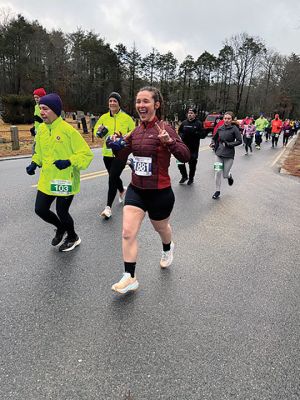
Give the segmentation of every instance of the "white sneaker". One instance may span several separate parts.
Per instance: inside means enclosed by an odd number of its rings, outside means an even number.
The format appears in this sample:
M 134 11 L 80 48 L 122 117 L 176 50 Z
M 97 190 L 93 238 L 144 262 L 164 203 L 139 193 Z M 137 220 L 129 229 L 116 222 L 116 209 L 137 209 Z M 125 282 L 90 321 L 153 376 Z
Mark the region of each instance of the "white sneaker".
M 123 203 L 125 198 L 127 187 L 124 186 L 123 189 L 124 187 L 124 191 L 121 193 L 119 193 L 119 203 Z
M 172 263 L 173 259 L 174 243 L 172 242 L 171 241 L 170 250 L 168 251 L 162 251 L 162 258 L 161 256 L 160 264 L 161 268 L 165 268 L 169 267 Z
M 119 293 L 124 294 L 128 292 L 129 291 L 133 291 L 137 289 L 139 285 L 138 281 L 137 281 L 136 277 L 132 278 L 130 273 L 126 272 L 122 274 L 124 275 L 123 276 L 120 281 L 113 285 L 111 289 Z
M 104 210 L 102 211 L 100 215 L 106 219 L 109 219 L 110 218 L 112 214 L 111 209 L 109 206 L 106 206 Z

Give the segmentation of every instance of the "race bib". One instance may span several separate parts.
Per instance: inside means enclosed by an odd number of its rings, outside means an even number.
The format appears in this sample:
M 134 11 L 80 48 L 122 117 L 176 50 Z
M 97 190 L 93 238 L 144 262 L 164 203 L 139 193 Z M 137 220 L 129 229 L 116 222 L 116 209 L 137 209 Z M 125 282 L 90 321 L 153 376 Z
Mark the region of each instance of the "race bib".
M 152 157 L 139 157 L 135 156 L 133 159 L 133 163 L 135 174 L 141 176 L 151 176 L 152 174 Z
M 214 165 L 214 170 L 217 171 L 223 170 L 223 163 L 221 162 L 215 162 Z
M 52 180 L 50 184 L 50 191 L 55 195 L 69 195 L 72 191 L 72 182 L 68 180 Z

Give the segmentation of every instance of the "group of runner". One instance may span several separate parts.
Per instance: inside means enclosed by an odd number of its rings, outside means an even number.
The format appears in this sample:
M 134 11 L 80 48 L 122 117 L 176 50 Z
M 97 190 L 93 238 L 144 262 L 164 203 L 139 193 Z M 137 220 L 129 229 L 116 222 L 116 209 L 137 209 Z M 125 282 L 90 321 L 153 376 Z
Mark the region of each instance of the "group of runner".
M 111 157 L 111 160 L 103 159 L 109 173 L 108 208 L 110 206 L 118 189 L 122 200 L 124 199 L 122 243 L 124 266 L 124 273 L 120 281 L 112 286 L 113 291 L 125 293 L 138 287 L 135 271 L 137 252 L 137 236 L 146 211 L 154 228 L 160 236 L 162 243 L 162 254 L 159 265 L 164 269 L 172 264 L 174 246 L 169 220 L 175 200 L 168 171 L 172 153 L 180 162 L 188 162 L 191 154 L 173 128 L 162 120 L 163 99 L 158 89 L 151 87 L 144 87 L 138 93 L 136 99 L 136 109 L 142 122 L 135 130 L 133 121 L 120 109 L 121 96 L 114 91 L 109 97 L 109 113 L 101 117 L 95 127 L 95 134 L 104 138 L 104 157 Z M 75 194 L 79 192 L 80 180 L 80 170 L 87 169 L 93 158 L 93 153 L 78 131 L 61 118 L 62 102 L 56 92 L 39 97 L 40 116 L 43 121 L 39 126 L 35 136 L 35 148 L 31 163 L 26 168 L 28 175 L 34 175 L 37 168 L 41 168 L 35 206 L 35 213 L 44 220 L 56 227 L 56 233 L 51 243 L 54 247 L 60 245 L 59 252 L 71 251 L 80 244 L 81 240 L 74 228 L 74 222 L 69 210 Z M 131 152 L 132 156 L 132 180 L 127 190 L 117 182 Z M 51 205 L 56 199 L 56 213 L 50 210 Z M 112 214 L 101 213 L 107 218 Z
M 131 117 L 121 109 L 121 95 L 113 91 L 108 98 L 108 112 L 101 116 L 95 125 L 94 135 L 103 139 L 102 155 L 104 163 L 109 175 L 107 203 L 100 215 L 106 219 L 110 219 L 112 205 L 116 195 L 119 190 L 119 201 L 124 203 L 123 214 L 122 244 L 124 272 L 120 280 L 112 286 L 112 290 L 123 294 L 138 288 L 139 284 L 135 273 L 138 248 L 137 238 L 144 216 L 148 213 L 153 228 L 159 235 L 162 243 L 161 268 L 168 268 L 173 260 L 174 245 L 170 223 L 170 217 L 175 200 L 168 171 L 172 154 L 176 158 L 181 175 L 180 185 L 187 181 L 188 186 L 193 183 L 198 157 L 200 139 L 205 137 L 201 122 L 197 119 L 196 110 L 192 108 L 188 110 L 187 119 L 179 126 L 179 136 L 172 126 L 164 122 L 163 117 L 164 101 L 158 88 L 148 86 L 139 90 L 136 97 L 136 109 L 141 123 L 136 127 Z M 35 205 L 35 213 L 45 221 L 55 226 L 56 232 L 51 244 L 59 247 L 59 251 L 66 252 L 71 251 L 82 242 L 75 230 L 73 219 L 69 213 L 69 209 L 74 197 L 80 190 L 80 170 L 87 169 L 93 158 L 93 153 L 78 131 L 61 118 L 62 101 L 56 93 L 47 94 L 39 87 L 38 110 L 40 120 L 35 133 L 35 147 L 31 163 L 26 169 L 28 175 L 34 175 L 37 168 L 41 168 Z M 212 197 L 217 200 L 220 196 L 221 178 L 227 179 L 229 186 L 234 182 L 231 171 L 235 154 L 235 147 L 242 143 L 242 136 L 232 112 L 226 112 L 220 125 L 211 139 L 216 156 L 214 165 L 216 190 Z M 120 177 L 127 163 L 131 166 L 132 172 L 131 184 L 126 189 Z M 249 122 L 243 129 L 244 138 L 248 129 L 253 123 Z M 56 199 L 56 213 L 50 210 L 51 205 Z M 185 164 L 189 162 L 189 175 Z
M 245 146 L 246 155 L 248 155 L 248 150 L 252 151 L 252 143 L 254 137 L 256 149 L 260 150 L 263 140 L 264 136 L 267 143 L 271 139 L 272 148 L 277 147 L 280 135 L 282 134 L 283 140 L 283 146 L 286 146 L 290 137 L 294 135 L 300 127 L 300 120 L 295 120 L 285 119 L 284 121 L 280 119 L 279 114 L 275 114 L 274 118 L 273 120 L 265 118 L 263 112 L 256 120 L 252 117 L 247 117 L 242 120 L 240 124 L 240 128 L 242 132 Z

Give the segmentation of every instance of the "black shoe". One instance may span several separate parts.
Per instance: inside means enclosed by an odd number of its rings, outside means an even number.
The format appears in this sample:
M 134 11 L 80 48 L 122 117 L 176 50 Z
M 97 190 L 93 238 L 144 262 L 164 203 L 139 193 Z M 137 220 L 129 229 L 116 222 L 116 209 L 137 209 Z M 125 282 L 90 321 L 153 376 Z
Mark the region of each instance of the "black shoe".
M 194 181 L 193 179 L 189 179 L 187 183 L 187 185 L 192 185 Z
M 179 180 L 179 184 L 184 184 L 188 179 L 188 177 L 182 177 L 180 181 Z
M 62 232 L 58 230 L 56 230 L 56 232 L 55 236 L 52 240 L 51 244 L 53 245 L 51 246 L 56 246 L 62 241 L 65 234 L 65 232 Z
M 81 243 L 81 240 L 79 236 L 77 235 L 75 239 L 70 239 L 67 236 L 63 243 L 59 248 L 59 251 L 64 252 L 70 251 L 74 249 L 76 247 Z
M 213 195 L 212 198 L 214 199 L 218 199 L 220 196 L 220 191 L 216 191 Z
M 229 186 L 232 186 L 234 182 L 234 178 L 233 180 L 232 176 L 231 174 L 228 178 L 228 182 Z

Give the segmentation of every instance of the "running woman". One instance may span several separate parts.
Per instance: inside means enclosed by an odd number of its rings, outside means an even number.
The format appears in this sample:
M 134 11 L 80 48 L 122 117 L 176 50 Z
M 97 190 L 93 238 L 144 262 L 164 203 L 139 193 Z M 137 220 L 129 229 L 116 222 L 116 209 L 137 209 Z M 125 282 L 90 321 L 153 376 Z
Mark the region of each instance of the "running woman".
M 33 91 L 33 95 L 36 105 L 35 103 L 34 114 L 34 127 L 30 129 L 32 137 L 33 136 L 35 136 L 37 132 L 39 126 L 43 121 L 41 117 L 40 108 L 39 106 L 40 98 L 46 95 L 46 92 L 44 88 L 38 88 Z
M 106 142 L 114 151 L 118 158 L 126 160 L 129 154 L 133 153 L 132 168 L 132 179 L 126 193 L 123 214 L 123 223 L 122 242 L 124 265 L 125 271 L 120 281 L 112 285 L 112 290 L 122 294 L 137 289 L 139 285 L 135 273 L 138 249 L 137 236 L 147 211 L 151 223 L 161 239 L 163 248 L 160 263 L 161 268 L 166 268 L 170 266 L 173 260 L 174 244 L 172 240 L 172 233 L 169 220 L 175 200 L 168 171 L 171 155 L 181 162 L 188 162 L 190 158 L 189 150 L 171 126 L 162 121 L 163 100 L 160 91 L 153 87 L 143 87 L 136 95 L 136 109 L 142 124 L 134 130 L 126 139 L 114 137 Z
M 255 147 L 260 150 L 260 146 L 262 142 L 263 135 L 265 131 L 269 124 L 268 120 L 265 118 L 263 113 L 261 113 L 260 116 L 255 122 L 256 131 L 255 136 Z
M 216 190 L 212 197 L 213 199 L 217 199 L 220 197 L 221 177 L 223 171 L 223 178 L 228 179 L 228 183 L 231 187 L 234 182 L 231 172 L 230 172 L 233 164 L 235 152 L 235 146 L 242 144 L 242 139 L 240 131 L 237 125 L 233 123 L 233 112 L 226 112 L 223 119 L 224 123 L 217 131 L 215 135 L 212 139 L 216 157 L 214 165 L 215 172 L 215 176 Z
M 122 160 L 116 159 L 111 149 L 107 148 L 106 143 L 107 136 L 111 136 L 117 133 L 122 135 L 126 135 L 132 131 L 135 127 L 133 119 L 120 108 L 121 104 L 121 98 L 120 94 L 116 92 L 112 92 L 109 96 L 108 101 L 108 105 L 109 111 L 101 116 L 94 127 L 94 135 L 103 139 L 102 155 L 104 163 L 109 175 L 108 186 L 108 190 L 106 206 L 100 215 L 105 219 L 109 219 L 112 215 L 111 209 L 118 190 L 119 192 L 119 202 L 122 203 L 124 199 L 126 190 L 120 177 L 123 170 L 126 164 L 126 160 Z
M 275 118 L 271 121 L 271 131 L 272 143 L 272 147 L 273 149 L 275 145 L 277 147 L 279 136 L 281 132 L 282 128 L 282 121 L 279 117 L 279 114 L 275 114 Z
M 244 125 L 243 134 L 243 139 L 245 146 L 245 155 L 248 155 L 248 149 L 249 147 L 251 154 L 252 152 L 252 146 L 253 136 L 255 135 L 256 131 L 255 124 L 254 126 L 253 121 L 249 121 L 251 122 L 247 125 Z
M 25 169 L 29 175 L 34 175 L 37 167 L 41 168 L 38 184 L 38 190 L 36 198 L 35 209 L 36 214 L 46 222 L 56 226 L 56 234 L 51 243 L 54 247 L 60 244 L 67 233 L 66 238 L 59 248 L 59 251 L 67 252 L 72 250 L 81 243 L 81 239 L 75 231 L 74 226 L 74 222 L 69 212 L 69 209 L 75 194 L 79 192 L 80 186 L 80 170 L 87 169 L 93 158 L 93 154 L 89 147 L 78 131 L 62 119 L 61 115 L 62 107 L 62 102 L 59 96 L 55 92 L 42 97 L 39 104 L 43 123 L 39 125 L 36 141 L 35 152 L 32 157 L 32 163 Z M 54 200 L 56 200 L 56 214 L 49 209 Z
M 282 130 L 283 134 L 283 147 L 286 147 L 288 143 L 289 137 L 293 136 L 292 135 L 292 133 L 293 127 L 292 127 L 289 119 L 286 119 L 283 124 Z

